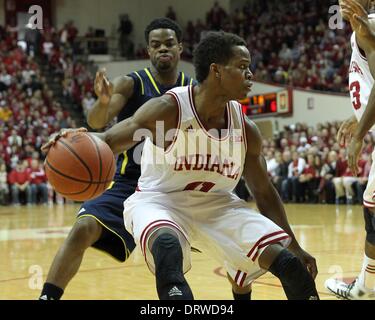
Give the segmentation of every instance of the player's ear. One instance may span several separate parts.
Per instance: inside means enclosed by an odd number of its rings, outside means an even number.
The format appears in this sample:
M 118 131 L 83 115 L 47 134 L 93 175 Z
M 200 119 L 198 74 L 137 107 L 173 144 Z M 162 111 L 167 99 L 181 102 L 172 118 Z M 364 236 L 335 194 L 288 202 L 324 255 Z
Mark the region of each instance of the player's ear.
M 220 66 L 218 64 L 214 63 L 213 62 L 210 66 L 210 74 L 211 72 L 214 76 L 214 78 L 219 79 L 221 78 Z
M 178 45 L 179 54 L 182 54 L 183 50 L 183 45 L 181 41 Z
M 151 57 L 150 48 L 149 44 L 148 46 L 147 44 L 147 50 L 149 58 Z

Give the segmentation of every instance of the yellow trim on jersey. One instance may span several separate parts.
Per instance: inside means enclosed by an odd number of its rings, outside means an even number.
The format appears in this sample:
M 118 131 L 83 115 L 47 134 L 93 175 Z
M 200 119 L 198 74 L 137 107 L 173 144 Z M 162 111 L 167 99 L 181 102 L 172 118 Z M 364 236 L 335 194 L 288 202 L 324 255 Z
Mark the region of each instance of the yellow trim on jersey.
M 184 72 L 182 72 L 181 75 L 182 75 L 181 86 L 184 86 L 184 82 L 185 78 Z
M 141 83 L 142 96 L 143 94 L 144 96 L 144 86 L 143 81 L 139 74 L 137 73 L 139 72 L 134 71 L 134 72 L 137 76 L 139 79 Z
M 112 181 L 109 186 L 108 186 L 106 190 L 108 190 L 112 188 L 115 182 L 116 181 Z
M 124 159 L 122 163 L 120 174 L 123 175 L 125 173 L 126 165 L 128 164 L 128 160 L 127 151 L 125 151 L 123 152 L 124 158 Z
M 83 214 L 85 215 L 79 215 L 81 216 L 77 217 L 77 220 L 84 217 L 89 217 L 93 218 L 100 224 L 109 231 L 111 232 L 120 238 L 123 243 L 125 251 L 125 261 L 127 260 L 131 252 L 130 251 L 127 247 L 123 238 L 116 232 L 108 227 L 96 217 L 94 215 L 88 214 Z M 118 261 L 122 262 L 121 260 L 113 256 L 107 252 L 103 250 L 95 248 L 93 248 L 99 250 L 105 253 Z
M 153 77 L 147 68 L 144 69 L 150 80 L 154 87 L 160 96 L 160 94 L 161 94 L 159 89 Z
M 190 83 L 191 86 L 193 83 L 193 78 L 191 78 Z

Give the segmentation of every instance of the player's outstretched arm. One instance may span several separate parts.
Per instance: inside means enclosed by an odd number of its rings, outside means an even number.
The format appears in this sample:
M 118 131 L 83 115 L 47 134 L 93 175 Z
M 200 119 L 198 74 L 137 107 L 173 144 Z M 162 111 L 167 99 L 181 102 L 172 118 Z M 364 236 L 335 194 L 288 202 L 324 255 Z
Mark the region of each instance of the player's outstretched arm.
M 152 99 L 141 106 L 133 116 L 118 123 L 105 132 L 99 133 L 89 132 L 96 136 L 108 144 L 115 155 L 131 148 L 139 142 L 141 137 L 149 136 L 156 144 L 160 143 L 159 147 L 165 148 L 165 133 L 171 129 L 176 128 L 178 120 L 178 108 L 176 102 L 172 96 L 168 95 Z M 71 132 L 87 132 L 87 128 L 80 128 L 78 129 L 63 129 L 51 136 L 46 144 L 42 146 L 42 151 L 48 153 L 49 148 L 61 137 L 65 136 Z M 157 134 L 162 135 L 162 139 L 158 139 Z
M 141 135 L 142 137 L 149 136 L 155 143 L 159 142 L 160 143 L 159 147 L 164 148 L 165 139 L 158 139 L 157 134 L 165 136 L 165 132 L 176 127 L 177 125 L 178 109 L 175 99 L 169 95 L 164 95 L 164 96 L 152 99 L 145 103 L 133 116 L 118 123 L 103 133 L 94 133 L 100 138 L 107 143 L 115 154 L 117 154 L 129 149 L 138 143 L 139 143 Z
M 134 84 L 134 80 L 130 77 L 119 77 L 115 79 L 113 83 L 108 80 L 105 74 L 105 70 L 103 69 L 97 72 L 94 84 L 94 89 L 97 96 L 97 100 L 93 106 L 88 112 L 87 117 L 87 121 L 90 127 L 94 129 L 100 129 L 106 126 L 113 118 L 117 116 L 133 94 Z
M 292 237 L 292 242 L 289 249 L 304 262 L 314 279 L 317 274 L 317 268 L 315 259 L 301 248 L 298 243 L 290 226 L 281 200 L 276 190 L 269 179 L 265 159 L 261 153 L 262 147 L 262 141 L 260 133 L 256 125 L 248 119 L 245 120 L 247 141 L 251 141 L 248 146 L 244 170 L 243 174 L 246 182 L 254 195 L 258 209 L 265 216 L 274 222 Z

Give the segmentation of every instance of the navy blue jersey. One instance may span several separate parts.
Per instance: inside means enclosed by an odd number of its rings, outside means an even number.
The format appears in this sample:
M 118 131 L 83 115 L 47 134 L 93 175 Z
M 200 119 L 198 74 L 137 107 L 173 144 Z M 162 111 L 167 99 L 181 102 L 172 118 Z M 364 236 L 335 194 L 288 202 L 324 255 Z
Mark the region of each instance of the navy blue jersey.
M 192 84 L 196 84 L 195 80 L 187 76 L 182 72 L 180 72 L 176 83 L 171 86 L 164 86 L 158 83 L 154 78 L 149 68 L 145 68 L 145 69 L 133 72 L 128 75 L 130 77 L 134 80 L 134 85 L 133 94 L 125 106 L 120 112 L 117 118 L 119 122 L 130 117 L 144 104 L 150 99 L 161 96 L 169 90 L 175 87 L 184 86 Z M 117 168 L 115 178 L 115 180 L 124 180 L 135 183 L 137 182 L 141 174 L 139 158 L 137 162 L 133 157 L 136 146 L 124 152 L 117 157 Z

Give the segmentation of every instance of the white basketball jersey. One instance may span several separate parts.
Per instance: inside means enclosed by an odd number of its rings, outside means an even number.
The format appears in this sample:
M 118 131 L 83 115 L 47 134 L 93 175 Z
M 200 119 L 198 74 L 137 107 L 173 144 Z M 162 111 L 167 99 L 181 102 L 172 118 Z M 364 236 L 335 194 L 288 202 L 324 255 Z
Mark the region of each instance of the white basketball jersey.
M 350 65 L 349 72 L 349 88 L 352 106 L 356 117 L 359 122 L 367 106 L 369 98 L 374 82 L 374 78 L 372 77 L 366 57 L 364 57 L 360 51 L 356 39 L 354 32 L 351 37 L 351 42 L 352 52 Z M 375 14 L 371 14 L 368 18 L 375 18 Z M 371 131 L 375 130 L 375 126 L 371 127 Z
M 143 191 L 160 192 L 164 193 L 187 190 L 210 192 L 232 191 L 237 184 L 242 174 L 246 152 L 246 140 L 244 118 L 240 104 L 234 100 L 227 104 L 227 117 L 228 129 L 223 132 L 220 139 L 206 131 L 200 121 L 196 111 L 192 97 L 193 86 L 187 86 L 172 89 L 166 93 L 174 97 L 179 107 L 179 120 L 177 132 L 168 139 L 173 143 L 165 150 L 155 145 L 150 138 L 146 138 L 141 159 L 141 176 L 138 182 L 138 190 Z

